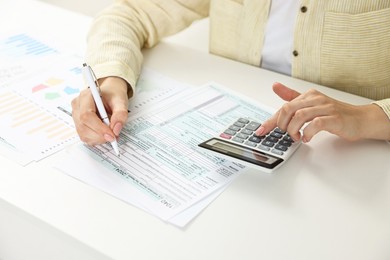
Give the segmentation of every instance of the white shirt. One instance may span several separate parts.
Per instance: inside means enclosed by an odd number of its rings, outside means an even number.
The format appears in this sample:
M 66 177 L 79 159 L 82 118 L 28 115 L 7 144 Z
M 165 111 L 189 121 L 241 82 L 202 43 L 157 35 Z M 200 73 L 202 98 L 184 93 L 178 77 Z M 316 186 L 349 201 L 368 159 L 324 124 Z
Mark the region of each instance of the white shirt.
M 293 47 L 294 24 L 299 7 L 299 0 L 272 0 L 270 12 L 266 28 L 264 43 L 262 54 L 262 60 L 261 67 L 270 70 L 288 75 L 291 75 L 291 67 Z

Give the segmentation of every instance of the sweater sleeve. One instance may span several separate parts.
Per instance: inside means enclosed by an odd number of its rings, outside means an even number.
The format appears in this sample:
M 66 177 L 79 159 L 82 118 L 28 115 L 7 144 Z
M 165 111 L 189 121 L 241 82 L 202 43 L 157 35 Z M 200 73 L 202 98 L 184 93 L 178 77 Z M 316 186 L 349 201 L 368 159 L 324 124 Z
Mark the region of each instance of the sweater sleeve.
M 113 4 L 99 13 L 95 18 L 93 22 L 87 37 L 87 44 L 86 61 L 90 64 L 98 78 L 110 76 L 115 76 L 123 78 L 131 86 L 133 91 L 141 70 L 142 60 L 141 48 L 149 48 L 157 44 L 163 37 L 171 35 L 187 27 L 194 21 L 208 16 L 210 0 L 115 0 Z
M 389 119 L 390 120 L 390 98 L 386 99 L 373 102 L 375 104 L 382 108 L 384 112 L 385 112 Z M 390 123 L 390 121 L 388 122 Z

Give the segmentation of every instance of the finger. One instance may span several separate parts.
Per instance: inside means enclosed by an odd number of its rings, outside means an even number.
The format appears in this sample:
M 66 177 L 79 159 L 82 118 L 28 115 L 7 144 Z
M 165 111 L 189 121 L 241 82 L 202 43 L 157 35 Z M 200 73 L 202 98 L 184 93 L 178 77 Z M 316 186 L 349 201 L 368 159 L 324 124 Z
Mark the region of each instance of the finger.
M 115 109 L 111 117 L 110 128 L 111 126 L 112 130 L 116 137 L 118 137 L 124 125 L 127 120 L 128 115 L 128 111 L 127 108 L 125 109 L 121 109 L 119 110 Z
M 272 117 L 262 123 L 262 125 L 256 130 L 255 134 L 258 136 L 263 136 L 267 134 L 274 129 L 277 125 L 277 120 L 279 115 L 279 111 L 277 111 Z
M 113 139 L 114 135 L 109 127 L 103 123 L 99 117 L 96 112 L 96 106 L 90 91 L 86 90 L 80 94 L 79 101 L 78 115 L 80 123 L 80 133 L 79 133 L 81 140 L 91 145 L 100 144 Z
M 291 89 L 284 85 L 280 83 L 277 82 L 273 84 L 273 91 L 280 97 L 284 100 L 289 101 L 293 100 L 294 99 L 300 95 L 300 93 L 296 91 Z M 259 128 L 256 132 L 256 134 L 260 136 L 268 133 L 274 129 L 278 124 L 278 122 L 280 115 L 280 109 L 279 111 L 275 113 L 272 117 L 264 122 Z M 291 118 L 293 114 L 291 114 L 289 118 Z
M 339 124 L 337 124 L 332 116 L 323 116 L 321 117 L 317 117 L 315 118 L 304 128 L 303 133 L 302 141 L 306 143 L 307 142 L 311 141 L 311 140 L 318 132 L 323 131 L 327 131 L 331 133 L 337 134 L 339 131 Z
M 311 90 L 303 94 L 302 94 L 290 102 L 284 104 L 280 110 L 280 115 L 277 124 L 279 128 L 286 131 L 292 119 L 298 111 L 304 108 L 308 108 L 315 107 L 322 105 L 329 101 L 329 98 L 318 92 L 319 91 Z
M 273 84 L 273 91 L 281 98 L 286 101 L 290 101 L 296 98 L 300 95 L 300 93 L 278 82 L 277 82 Z
M 84 125 L 82 120 L 80 118 L 80 106 L 79 108 L 80 100 L 80 96 L 72 100 L 72 117 L 74 121 L 76 129 L 76 130 L 80 138 L 80 140 L 89 145 L 94 145 L 98 143 L 94 140 L 99 139 L 99 138 L 95 132 L 90 130 L 89 128 Z
M 94 131 L 91 131 L 91 129 L 87 127 L 84 126 L 84 127 L 79 128 L 78 132 L 80 139 L 82 142 L 91 146 L 93 146 L 107 142 L 106 141 L 102 136 L 98 134 Z
M 277 126 L 284 131 L 287 131 L 289 125 L 296 112 L 301 109 L 307 107 L 311 107 L 312 105 L 310 101 L 308 100 L 304 100 L 299 98 L 297 99 L 292 101 L 284 104 L 280 109 L 279 111 L 279 115 L 277 119 Z
M 110 127 L 112 130 L 115 136 L 118 137 L 128 117 L 128 102 L 127 93 L 123 93 L 122 95 L 120 94 L 113 96 L 110 100 L 109 105 L 110 109 L 112 112 L 110 120 Z
M 310 121 L 318 117 L 326 116 L 328 114 L 327 112 L 328 108 L 325 106 L 315 106 L 311 107 L 307 107 L 300 109 L 296 111 L 293 117 L 290 121 L 287 127 L 287 131 L 292 138 L 296 141 L 300 139 L 301 135 L 300 131 L 304 125 L 305 124 Z

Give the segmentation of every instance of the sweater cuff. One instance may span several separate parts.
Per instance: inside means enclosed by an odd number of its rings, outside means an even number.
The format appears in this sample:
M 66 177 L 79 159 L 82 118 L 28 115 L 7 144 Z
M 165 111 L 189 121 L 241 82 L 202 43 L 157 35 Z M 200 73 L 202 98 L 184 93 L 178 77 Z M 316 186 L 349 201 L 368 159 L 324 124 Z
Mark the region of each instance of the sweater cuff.
M 382 109 L 388 117 L 390 121 L 390 98 L 387 99 L 381 100 L 372 102 L 372 103 L 377 105 L 382 108 Z

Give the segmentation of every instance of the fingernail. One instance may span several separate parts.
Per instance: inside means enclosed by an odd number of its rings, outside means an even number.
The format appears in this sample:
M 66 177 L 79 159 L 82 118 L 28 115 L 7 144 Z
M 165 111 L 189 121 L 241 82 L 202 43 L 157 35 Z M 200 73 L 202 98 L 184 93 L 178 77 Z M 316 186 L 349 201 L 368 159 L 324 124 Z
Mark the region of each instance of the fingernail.
M 119 136 L 119 135 L 121 131 L 123 126 L 122 123 L 118 123 L 120 122 L 116 123 L 113 129 L 114 134 L 117 136 Z
M 112 136 L 108 134 L 104 134 L 104 138 L 107 142 L 111 142 L 114 141 L 114 137 L 112 137 Z
M 263 134 L 265 130 L 266 129 L 262 126 L 261 126 L 257 129 L 256 134 L 256 135 L 260 136 L 263 135 Z

